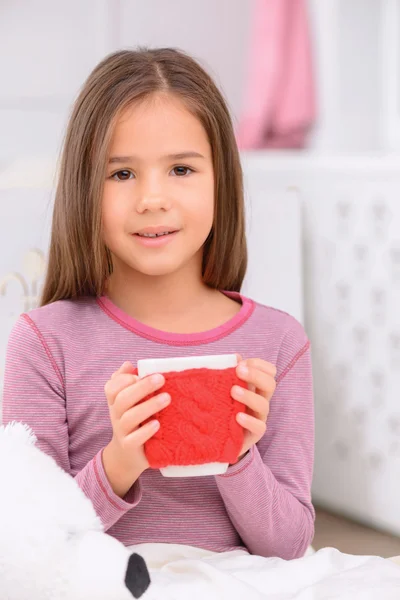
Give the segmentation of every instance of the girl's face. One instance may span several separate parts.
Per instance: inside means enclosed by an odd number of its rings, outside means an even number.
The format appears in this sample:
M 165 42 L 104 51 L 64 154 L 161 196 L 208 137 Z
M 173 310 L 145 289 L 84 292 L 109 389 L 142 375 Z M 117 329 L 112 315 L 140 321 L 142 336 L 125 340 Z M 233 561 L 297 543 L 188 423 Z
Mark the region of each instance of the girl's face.
M 171 95 L 156 95 L 131 107 L 122 114 L 116 125 L 110 146 L 109 159 L 102 206 L 104 241 L 113 255 L 114 268 L 127 274 L 130 270 L 151 276 L 167 275 L 191 263 L 201 275 L 203 246 L 212 227 L 214 208 L 214 178 L 211 149 L 206 133 L 201 124 L 185 107 L 179 99 Z

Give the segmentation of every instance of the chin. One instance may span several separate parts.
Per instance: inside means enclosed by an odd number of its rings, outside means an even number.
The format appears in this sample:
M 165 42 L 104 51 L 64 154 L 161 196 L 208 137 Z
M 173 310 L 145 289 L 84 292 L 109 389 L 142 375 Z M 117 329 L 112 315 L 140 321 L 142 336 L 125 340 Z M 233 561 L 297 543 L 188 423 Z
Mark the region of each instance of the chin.
M 134 267 L 136 271 L 142 275 L 152 277 L 161 277 L 170 275 L 174 273 L 180 269 L 183 266 L 181 265 L 152 264 L 152 265 L 146 264 L 148 265 L 137 265 Z

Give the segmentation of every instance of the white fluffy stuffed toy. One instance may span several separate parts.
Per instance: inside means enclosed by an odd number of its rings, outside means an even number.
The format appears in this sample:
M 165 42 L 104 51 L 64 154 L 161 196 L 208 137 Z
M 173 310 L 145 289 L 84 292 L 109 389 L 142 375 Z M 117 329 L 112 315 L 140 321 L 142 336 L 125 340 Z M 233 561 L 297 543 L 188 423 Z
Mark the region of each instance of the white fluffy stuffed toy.
M 142 557 L 131 553 L 120 543 L 105 533 L 91 503 L 73 479 L 60 468 L 53 459 L 40 451 L 35 445 L 36 439 L 30 429 L 19 423 L 14 423 L 0 428 L 0 600 L 131 600 L 142 596 L 150 583 L 147 567 Z

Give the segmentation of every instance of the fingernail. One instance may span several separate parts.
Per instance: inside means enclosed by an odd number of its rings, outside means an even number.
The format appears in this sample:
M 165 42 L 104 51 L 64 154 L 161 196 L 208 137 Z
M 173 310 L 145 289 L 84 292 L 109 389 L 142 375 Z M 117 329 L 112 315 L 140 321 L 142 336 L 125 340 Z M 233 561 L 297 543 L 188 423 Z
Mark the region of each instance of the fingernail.
M 151 428 L 155 431 L 157 431 L 159 429 L 160 425 L 159 421 L 156 420 L 151 422 Z
M 238 369 L 240 374 L 245 375 L 247 375 L 249 371 L 246 365 L 242 364 L 243 365 L 239 365 Z
M 243 396 L 244 392 L 243 388 L 235 385 L 233 388 L 234 395 L 239 397 Z
M 160 406 L 165 406 L 169 404 L 171 399 L 169 395 L 168 394 L 164 394 L 160 396 L 158 400 Z
M 160 374 L 153 374 L 151 378 L 151 382 L 156 385 L 163 383 L 164 379 L 162 375 Z
M 244 413 L 238 413 L 237 415 L 237 419 L 242 422 L 245 422 L 246 420 L 246 414 Z

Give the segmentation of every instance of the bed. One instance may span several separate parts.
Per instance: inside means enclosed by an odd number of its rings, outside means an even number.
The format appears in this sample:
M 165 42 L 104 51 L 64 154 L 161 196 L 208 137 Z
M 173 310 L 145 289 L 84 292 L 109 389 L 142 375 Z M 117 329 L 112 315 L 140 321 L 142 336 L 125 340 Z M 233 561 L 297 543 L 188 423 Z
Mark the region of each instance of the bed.
M 131 547 L 145 558 L 151 575 L 152 585 L 145 596 L 146 600 L 205 600 L 264 600 L 329 600 L 333 599 L 350 600 L 398 600 L 400 596 L 400 557 L 385 559 L 373 556 L 359 556 L 344 554 L 333 548 L 326 548 L 296 560 L 288 561 L 276 558 L 266 558 L 254 556 L 239 550 L 219 554 L 191 547 L 166 544 L 143 544 Z

